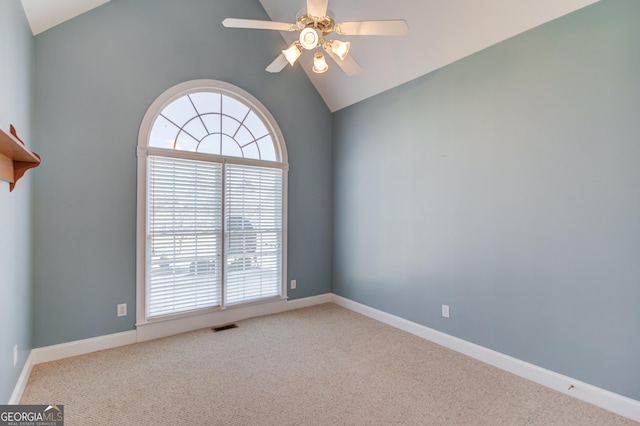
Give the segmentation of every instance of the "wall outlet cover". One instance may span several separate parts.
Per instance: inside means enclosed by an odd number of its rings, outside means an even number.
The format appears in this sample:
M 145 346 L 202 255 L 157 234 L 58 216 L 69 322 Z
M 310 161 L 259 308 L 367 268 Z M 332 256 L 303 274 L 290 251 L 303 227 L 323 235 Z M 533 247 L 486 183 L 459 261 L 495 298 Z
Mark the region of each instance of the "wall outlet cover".
M 127 304 L 125 303 L 123 304 L 118 304 L 117 307 L 117 316 L 119 317 L 126 316 L 127 314 Z
M 444 305 L 443 303 L 442 308 L 442 316 L 445 318 L 449 318 L 450 316 L 450 314 L 449 305 Z

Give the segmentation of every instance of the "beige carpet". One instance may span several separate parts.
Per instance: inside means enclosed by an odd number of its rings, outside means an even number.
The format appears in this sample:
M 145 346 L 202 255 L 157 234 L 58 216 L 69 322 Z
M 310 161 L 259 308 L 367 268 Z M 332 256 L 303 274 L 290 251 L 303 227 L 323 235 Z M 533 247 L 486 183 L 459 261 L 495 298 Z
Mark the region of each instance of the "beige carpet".
M 637 423 L 528 381 L 332 304 L 238 322 L 239 328 L 216 333 L 208 329 L 35 366 L 21 402 L 25 404 L 65 404 L 65 426 L 106 425 L 553 425 L 631 425 Z

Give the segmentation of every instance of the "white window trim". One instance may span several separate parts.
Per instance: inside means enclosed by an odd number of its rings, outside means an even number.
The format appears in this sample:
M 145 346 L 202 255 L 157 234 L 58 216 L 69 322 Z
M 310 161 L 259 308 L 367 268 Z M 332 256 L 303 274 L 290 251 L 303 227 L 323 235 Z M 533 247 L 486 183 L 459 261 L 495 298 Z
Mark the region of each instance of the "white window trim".
M 222 81 L 209 79 L 200 79 L 181 83 L 166 90 L 150 105 L 141 123 L 138 136 L 137 155 L 137 211 L 136 246 L 136 326 L 200 315 L 207 315 L 222 309 L 218 307 L 191 313 L 178 314 L 160 318 L 146 319 L 146 270 L 147 266 L 146 255 L 147 191 L 147 159 L 149 155 L 158 154 L 164 151 L 171 151 L 171 156 L 196 160 L 205 157 L 211 158 L 211 154 L 202 154 L 194 152 L 167 150 L 160 148 L 149 147 L 150 132 L 156 118 L 164 108 L 177 99 L 188 94 L 200 91 L 220 93 L 236 99 L 249 106 L 262 120 L 272 136 L 278 162 L 271 162 L 223 156 L 215 156 L 222 162 L 262 166 L 266 165 L 283 169 L 282 190 L 282 288 L 280 300 L 287 300 L 287 274 L 288 196 L 288 157 L 284 137 L 275 119 L 263 104 L 251 94 L 236 86 Z M 225 308 L 225 310 L 236 309 L 269 302 L 269 300 L 245 303 Z

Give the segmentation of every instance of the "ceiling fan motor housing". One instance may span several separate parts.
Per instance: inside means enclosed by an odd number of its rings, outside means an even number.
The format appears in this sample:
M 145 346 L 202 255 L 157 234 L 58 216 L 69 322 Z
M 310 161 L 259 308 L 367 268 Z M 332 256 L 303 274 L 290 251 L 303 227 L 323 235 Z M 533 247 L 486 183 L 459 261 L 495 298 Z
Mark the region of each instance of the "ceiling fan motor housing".
M 335 22 L 333 18 L 328 15 L 320 18 L 311 16 L 304 14 L 297 19 L 298 30 L 301 31 L 307 28 L 314 28 L 323 35 L 327 35 L 334 31 L 335 26 Z

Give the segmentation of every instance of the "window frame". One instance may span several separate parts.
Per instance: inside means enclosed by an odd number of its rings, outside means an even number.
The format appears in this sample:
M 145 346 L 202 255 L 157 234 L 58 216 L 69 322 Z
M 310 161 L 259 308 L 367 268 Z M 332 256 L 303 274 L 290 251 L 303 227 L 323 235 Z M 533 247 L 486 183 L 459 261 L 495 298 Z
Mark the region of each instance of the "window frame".
M 288 158 L 283 135 L 274 118 L 264 105 L 251 94 L 236 86 L 220 80 L 200 79 L 180 83 L 168 89 L 155 99 L 146 112 L 140 125 L 137 148 L 137 213 L 136 238 L 136 325 L 140 325 L 175 319 L 268 302 L 271 299 L 266 299 L 231 305 L 226 307 L 217 307 L 147 319 L 147 224 L 148 176 L 148 157 L 153 155 L 191 160 L 213 161 L 222 165 L 233 164 L 282 169 L 282 270 L 281 295 L 277 300 L 287 300 L 287 230 Z M 276 161 L 270 161 L 170 149 L 153 147 L 149 146 L 149 140 L 155 120 L 166 107 L 179 98 L 198 92 L 213 92 L 235 99 L 250 108 L 262 121 L 271 135 L 276 156 Z

